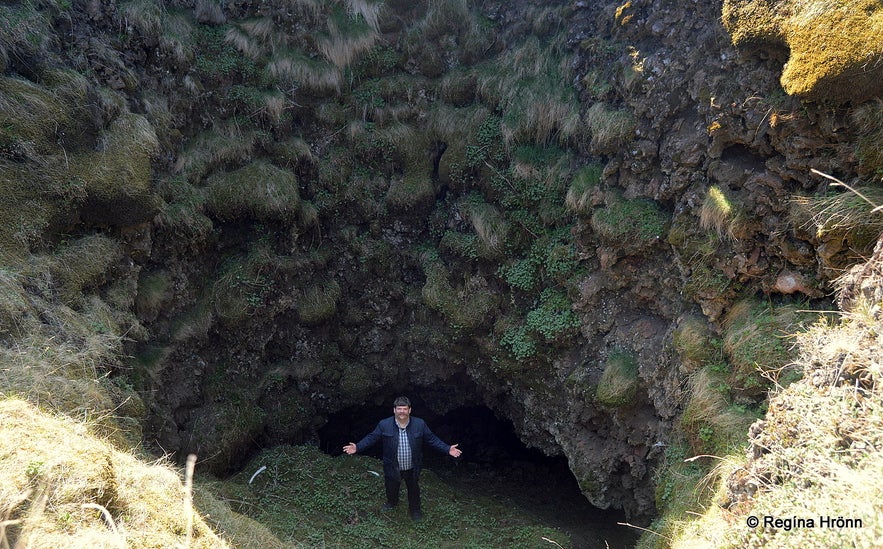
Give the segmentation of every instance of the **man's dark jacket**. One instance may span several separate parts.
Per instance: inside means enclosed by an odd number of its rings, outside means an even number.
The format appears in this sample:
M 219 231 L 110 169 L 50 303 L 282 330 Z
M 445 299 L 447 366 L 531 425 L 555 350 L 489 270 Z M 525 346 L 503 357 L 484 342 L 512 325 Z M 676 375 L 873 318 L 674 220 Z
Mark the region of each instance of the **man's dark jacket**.
M 361 452 L 373 446 L 378 440 L 382 440 L 384 474 L 393 479 L 400 479 L 397 454 L 399 442 L 399 428 L 393 416 L 380 421 L 374 430 L 357 443 L 357 451 Z M 423 419 L 411 417 L 406 431 L 412 452 L 412 464 L 415 475 L 419 475 L 422 465 L 422 449 L 424 441 L 432 447 L 445 454 L 449 452 L 450 446 L 437 437 L 428 427 Z

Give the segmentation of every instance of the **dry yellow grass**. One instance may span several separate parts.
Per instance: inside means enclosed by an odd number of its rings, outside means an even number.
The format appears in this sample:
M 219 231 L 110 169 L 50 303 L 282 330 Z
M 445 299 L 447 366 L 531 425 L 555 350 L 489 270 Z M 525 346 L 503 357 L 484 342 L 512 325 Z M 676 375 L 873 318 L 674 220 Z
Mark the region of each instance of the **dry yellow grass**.
M 95 437 L 84 424 L 62 416 L 53 416 L 22 400 L 8 399 L 0 402 L 0 476 L 4 481 L 0 486 L 0 510 L 5 511 L 4 521 L 15 521 L 5 532 L 6 540 L 12 547 L 17 544 L 35 549 L 123 547 L 135 549 L 182 547 L 220 549 L 229 546 L 212 531 L 200 516 L 194 514 L 192 530 L 188 529 L 187 515 L 190 511 L 179 474 L 165 464 L 149 465 Z
M 714 502 L 696 522 L 687 523 L 670 546 L 677 548 L 707 547 L 730 548 L 755 547 L 880 547 L 883 542 L 883 486 L 878 482 L 883 475 L 883 395 L 879 382 L 883 371 L 879 351 L 883 342 L 881 321 L 868 313 L 848 314 L 837 326 L 823 320 L 799 337 L 802 349 L 800 361 L 806 371 L 804 381 L 793 384 L 772 398 L 766 420 L 754 441 L 753 459 L 744 464 L 734 463 L 724 475 Z M 763 526 L 764 517 L 804 520 L 803 527 L 792 528 Z M 849 519 L 852 527 L 825 527 L 822 523 L 825 517 Z M 760 518 L 761 527 L 749 528 L 745 522 L 752 516 Z
M 733 239 L 737 238 L 740 222 L 742 216 L 737 204 L 718 186 L 710 186 L 700 211 L 700 226 L 704 229 L 713 230 L 720 236 L 726 236 Z

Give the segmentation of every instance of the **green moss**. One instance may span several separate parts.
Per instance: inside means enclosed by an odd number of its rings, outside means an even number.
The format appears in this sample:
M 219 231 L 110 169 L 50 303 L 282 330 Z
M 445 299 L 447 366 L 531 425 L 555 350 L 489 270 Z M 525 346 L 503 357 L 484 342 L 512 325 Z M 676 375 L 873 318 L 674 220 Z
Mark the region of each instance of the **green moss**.
M 683 365 L 689 370 L 695 369 L 699 366 L 722 360 L 720 340 L 714 337 L 708 323 L 704 318 L 696 316 L 689 316 L 680 319 L 672 335 L 672 343 Z
M 0 256 L 22 257 L 32 244 L 39 242 L 49 227 L 67 225 L 78 216 L 77 210 L 86 199 L 86 182 L 75 172 L 81 164 L 92 158 L 93 153 L 77 151 L 93 150 L 84 113 L 88 85 L 82 76 L 63 70 L 45 71 L 45 81 L 41 84 L 21 79 L 0 77 L 0 193 L 4 198 L 0 203 Z
M 730 34 L 733 44 L 737 46 L 749 46 L 767 43 L 784 45 L 785 37 L 780 26 L 780 18 L 775 7 L 767 0 L 739 1 L 725 1 L 722 10 L 722 21 L 726 29 Z
M 591 226 L 603 241 L 619 245 L 624 242 L 631 243 L 631 246 L 640 249 L 648 247 L 658 242 L 665 236 L 669 218 L 656 202 L 643 199 L 627 200 L 615 197 L 606 207 L 594 211 L 591 220 Z
M 218 317 L 230 326 L 234 326 L 261 310 L 272 286 L 270 276 L 279 266 L 280 260 L 264 243 L 258 242 L 251 247 L 247 254 L 230 257 L 221 266 L 211 287 L 211 302 Z
M 613 408 L 627 407 L 635 404 L 638 385 L 638 368 L 636 358 L 631 352 L 623 350 L 614 350 L 609 355 L 605 363 L 604 371 L 599 381 L 595 395 L 597 400 L 601 405 Z
M 248 216 L 261 220 L 277 220 L 290 222 L 295 220 L 300 203 L 297 177 L 291 172 L 277 167 L 265 161 L 255 161 L 236 171 L 214 175 L 207 180 L 207 206 L 210 212 L 220 219 L 228 221 Z
M 430 169 L 408 168 L 402 177 L 393 179 L 386 195 L 385 200 L 392 208 L 403 211 L 408 211 L 418 207 L 430 204 L 435 196 L 434 188 L 430 176 Z
M 174 171 L 183 175 L 192 183 L 198 183 L 209 173 L 228 164 L 241 165 L 252 159 L 257 148 L 268 145 L 271 140 L 267 133 L 241 125 L 236 118 L 216 126 L 213 130 L 202 132 L 191 139 L 175 163 Z
M 799 2 L 794 0 L 774 5 L 765 0 L 727 0 L 723 8 L 723 22 L 736 45 L 771 45 L 775 47 L 787 46 L 790 55 L 781 77 L 781 84 L 787 93 L 811 100 L 858 101 L 878 95 L 883 89 L 883 9 L 876 0 L 849 0 L 841 2 Z
M 211 233 L 213 226 L 212 220 L 204 215 L 205 193 L 204 189 L 193 186 L 182 176 L 165 179 L 160 185 L 160 192 L 165 202 L 161 207 L 155 221 L 157 227 L 170 231 L 185 241 L 202 241 Z
M 859 134 L 856 145 L 856 154 L 859 161 L 860 173 L 866 174 L 872 177 L 876 177 L 878 181 L 883 180 L 883 147 L 878 146 L 883 140 L 883 101 L 871 101 L 854 109 L 851 119 L 856 126 Z

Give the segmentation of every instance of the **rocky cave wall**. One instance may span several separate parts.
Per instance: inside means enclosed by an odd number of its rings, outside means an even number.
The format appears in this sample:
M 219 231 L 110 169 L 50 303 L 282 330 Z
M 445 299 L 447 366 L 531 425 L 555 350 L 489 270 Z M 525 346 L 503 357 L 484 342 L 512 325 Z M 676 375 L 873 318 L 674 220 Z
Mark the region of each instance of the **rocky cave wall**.
M 117 304 L 135 315 L 126 352 L 134 358 L 116 373 L 131 382 L 147 402 L 146 443 L 179 455 L 196 452 L 207 468 L 225 473 L 254 447 L 312 439 L 330 414 L 365 403 L 383 405 L 398 392 L 419 392 L 435 414 L 478 403 L 511 420 L 524 443 L 551 455 L 564 455 L 589 501 L 644 516 L 654 513 L 653 469 L 678 428 L 692 367 L 674 340 L 688 323 L 719 335 L 735 302 L 755 296 L 777 304 L 825 298 L 830 279 L 864 249 L 833 231 L 823 235 L 793 215 L 792 196 L 817 193 L 828 183 L 811 168 L 849 180 L 871 176 L 857 153 L 851 106 L 806 103 L 782 93 L 778 80 L 787 52 L 774 48 L 737 52 L 721 24 L 718 2 L 429 2 L 172 3 L 168 4 L 89 2 L 18 8 L 27 20 L 20 28 L 51 37 L 41 43 L 4 31 L 4 94 L 20 81 L 58 96 L 62 85 L 52 71 L 65 66 L 86 76 L 78 124 L 70 124 L 68 142 L 45 128 L 50 152 L 132 153 L 143 140 L 124 141 L 121 128 L 148 125 L 152 173 L 142 190 L 131 185 L 135 171 L 76 173 L 80 197 L 49 213 L 41 234 L 21 242 L 30 252 L 50 252 L 70 241 L 104 235 L 122 246 L 111 262 L 83 286 L 109 301 L 122 286 L 132 297 Z M 42 152 L 22 149 L 6 134 L 4 165 L 29 165 Z M 755 406 L 763 397 L 737 387 L 736 401 Z M 716 215 L 712 198 L 719 195 L 732 210 Z M 617 367 L 624 384 L 604 393 Z

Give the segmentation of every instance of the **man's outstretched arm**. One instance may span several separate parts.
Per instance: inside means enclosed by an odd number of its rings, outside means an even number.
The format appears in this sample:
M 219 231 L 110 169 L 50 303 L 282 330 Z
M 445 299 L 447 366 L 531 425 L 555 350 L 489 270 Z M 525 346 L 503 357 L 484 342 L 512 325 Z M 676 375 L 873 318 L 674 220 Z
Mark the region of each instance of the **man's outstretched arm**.
M 365 450 L 365 449 L 369 448 L 379 440 L 381 436 L 381 427 L 379 422 L 374 430 L 357 443 L 351 442 L 342 447 L 344 452 L 351 455 L 357 453 L 359 449 Z
M 458 444 L 449 445 L 443 441 L 429 429 L 429 427 L 424 424 L 423 430 L 424 438 L 430 445 L 439 451 L 447 453 L 453 457 L 458 458 L 462 453 L 461 449 L 457 448 Z

